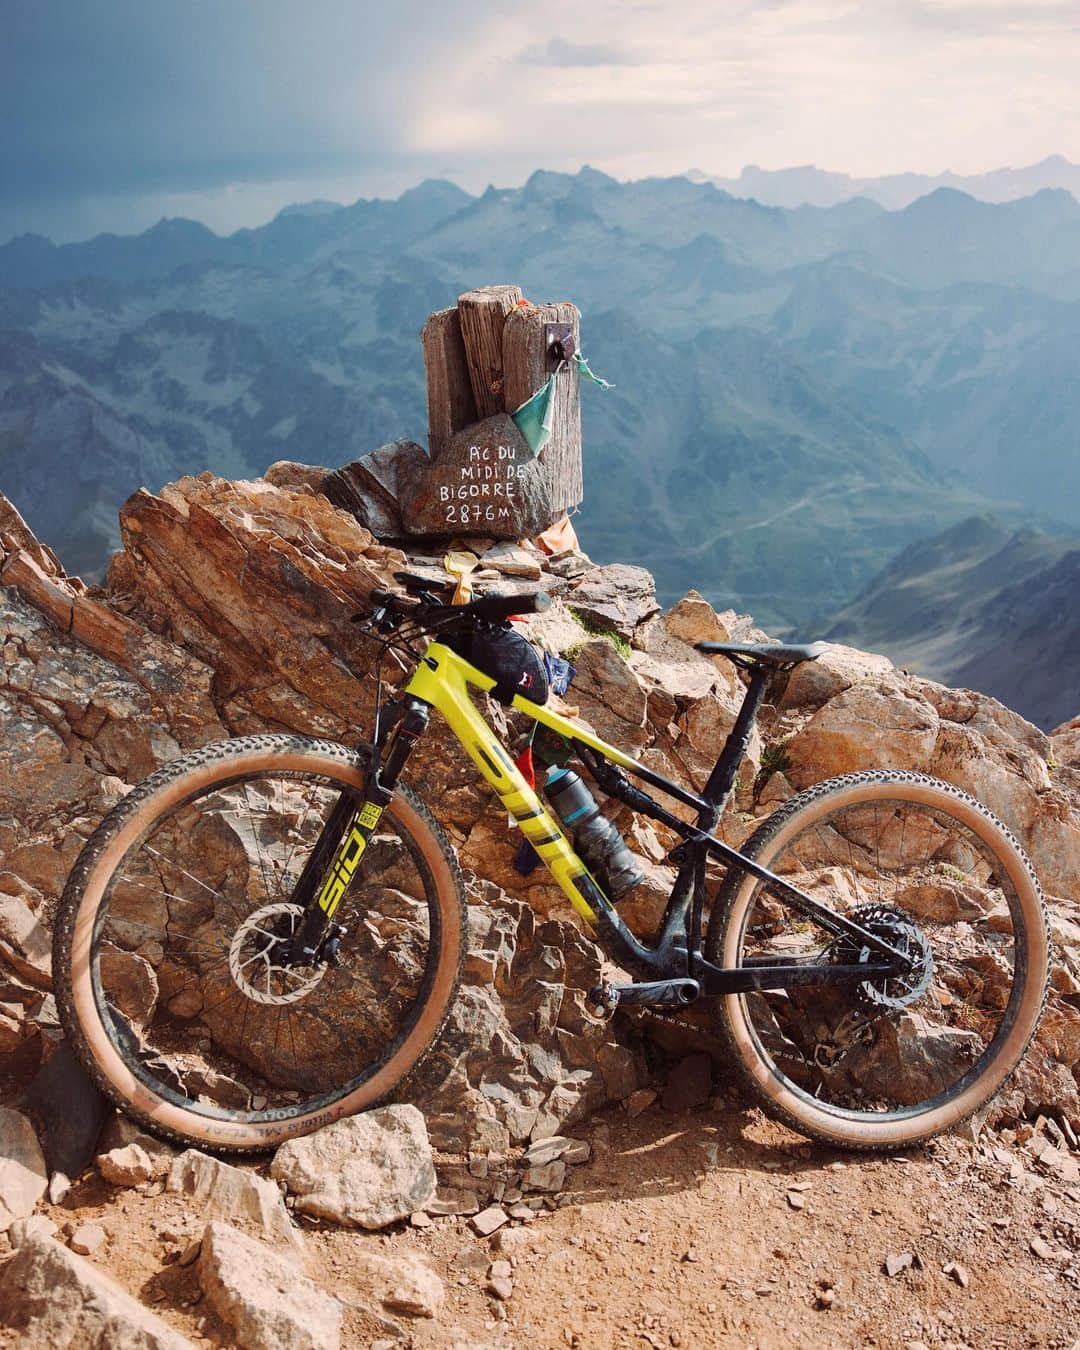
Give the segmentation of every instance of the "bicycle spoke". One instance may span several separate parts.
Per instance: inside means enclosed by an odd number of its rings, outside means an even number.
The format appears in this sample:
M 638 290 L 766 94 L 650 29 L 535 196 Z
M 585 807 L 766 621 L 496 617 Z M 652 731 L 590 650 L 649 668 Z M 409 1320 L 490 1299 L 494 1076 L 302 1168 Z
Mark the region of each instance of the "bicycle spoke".
M 117 924 L 122 925 L 125 929 L 130 928 L 142 929 L 159 941 L 163 939 L 169 942 L 177 941 L 185 943 L 211 953 L 223 950 L 222 946 L 214 946 L 189 935 L 177 933 L 168 930 L 164 931 L 142 922 L 124 917 L 115 919 Z
M 317 956 L 297 964 L 289 944 L 303 912 L 288 898 L 323 830 L 325 816 L 347 785 L 334 776 L 290 768 L 286 773 L 255 769 L 197 790 L 161 816 L 113 863 L 93 940 L 101 1008 L 115 1007 L 105 1031 L 140 1080 L 174 1103 L 179 1095 L 192 1119 L 221 1107 L 236 1121 L 269 1111 L 275 1125 L 351 1093 L 402 1044 L 432 986 L 432 972 L 442 950 L 432 937 L 438 892 L 420 846 L 402 831 L 391 808 L 358 871 L 331 966 Z
M 910 1109 L 955 1085 L 988 1054 L 997 1037 L 1015 973 L 1011 936 L 968 921 L 958 926 L 952 915 L 988 912 L 990 893 L 1011 896 L 1007 871 L 970 830 L 942 810 L 915 800 L 876 801 L 821 814 L 768 861 L 771 871 L 801 875 L 810 894 L 824 882 L 827 904 L 909 954 L 907 973 L 852 983 L 798 986 L 781 993 L 747 995 L 745 1003 L 776 1078 L 790 1082 L 821 1105 L 869 1116 Z M 790 960 L 792 929 L 760 906 L 777 904 L 778 897 L 759 884 L 742 923 L 744 964 L 768 964 Z M 869 948 L 841 936 L 814 957 L 822 966 L 874 961 Z M 956 875 L 964 885 L 979 870 L 978 892 L 956 893 Z M 933 860 L 950 853 L 968 864 L 962 872 Z M 800 849 L 808 836 L 815 841 L 810 851 L 819 861 L 808 867 Z M 796 920 L 781 896 L 778 903 Z
M 196 884 L 200 886 L 229 909 L 235 912 L 235 907 L 220 893 L 179 865 L 172 862 L 156 851 L 147 843 L 145 847 L 150 854 L 167 865 L 173 867 Z

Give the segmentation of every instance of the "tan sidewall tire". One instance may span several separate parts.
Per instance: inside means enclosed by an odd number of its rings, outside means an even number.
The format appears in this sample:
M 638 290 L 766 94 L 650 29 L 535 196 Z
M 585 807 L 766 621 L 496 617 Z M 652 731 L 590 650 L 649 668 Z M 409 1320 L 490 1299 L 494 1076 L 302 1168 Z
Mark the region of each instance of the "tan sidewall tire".
M 209 1119 L 157 1096 L 131 1073 L 105 1032 L 93 993 L 90 959 L 92 934 L 99 904 L 115 866 L 148 825 L 193 792 L 233 775 L 260 770 L 302 770 L 323 774 L 362 790 L 367 774 L 359 757 L 334 745 L 287 736 L 262 736 L 247 750 L 242 740 L 224 743 L 236 752 L 213 756 L 218 747 L 207 747 L 191 756 L 192 770 L 168 779 L 181 760 L 160 771 L 164 782 L 124 816 L 122 801 L 114 814 L 122 819 L 91 865 L 67 926 L 70 937 L 70 1010 L 99 1083 L 118 1104 L 159 1131 L 227 1150 L 262 1150 L 373 1105 L 393 1090 L 416 1066 L 437 1037 L 457 988 L 463 949 L 464 911 L 456 863 L 406 791 L 397 792 L 385 818 L 399 821 L 418 846 L 435 882 L 441 925 L 442 950 L 429 998 L 416 1022 L 386 1063 L 352 1093 L 323 1109 L 281 1121 L 253 1123 L 241 1120 Z M 58 952 L 63 958 L 65 935 L 58 933 Z M 69 889 L 79 873 L 77 864 Z M 110 817 L 101 826 L 107 833 Z
M 1043 1005 L 1049 970 L 1049 947 L 1044 906 L 1030 863 L 1007 829 L 966 793 L 918 774 L 889 776 L 883 774 L 855 775 L 823 783 L 805 793 L 806 806 L 793 809 L 781 827 L 753 856 L 766 867 L 789 841 L 821 815 L 841 807 L 897 797 L 947 809 L 989 845 L 1004 864 L 1020 902 L 1028 944 L 1026 982 L 1012 1027 L 983 1075 L 958 1096 L 933 1111 L 914 1118 L 875 1123 L 849 1120 L 816 1107 L 777 1078 L 762 1056 L 749 1029 L 744 998 L 733 994 L 722 999 L 726 1027 L 740 1064 L 768 1110 L 798 1130 L 842 1147 L 889 1149 L 922 1141 L 962 1123 L 998 1091 L 1018 1064 L 1037 1027 Z M 737 892 L 724 926 L 720 950 L 721 965 L 736 966 L 741 926 L 757 882 L 747 875 Z

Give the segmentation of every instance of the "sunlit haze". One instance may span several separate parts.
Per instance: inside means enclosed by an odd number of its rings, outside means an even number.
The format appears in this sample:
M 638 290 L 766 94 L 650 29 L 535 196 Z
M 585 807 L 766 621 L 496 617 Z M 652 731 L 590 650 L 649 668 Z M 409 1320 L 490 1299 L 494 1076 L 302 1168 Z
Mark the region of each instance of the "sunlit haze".
M 760 0 L 753 2 L 606 0 L 543 11 L 532 5 L 461 0 L 451 6 L 408 0 L 389 6 L 343 0 L 157 3 L 146 0 L 39 0 L 7 7 L 0 59 L 0 106 L 5 133 L 0 151 L 0 239 L 31 229 L 64 241 L 107 229 L 129 233 L 172 214 L 198 218 L 221 232 L 263 222 L 290 201 L 396 194 L 426 177 L 448 177 L 469 190 L 520 183 L 535 167 L 576 170 L 585 162 L 623 179 L 695 169 L 733 176 L 747 163 L 773 168 L 809 163 L 853 174 L 974 172 L 1035 162 L 1052 153 L 1080 160 L 1080 107 L 1074 81 L 1080 62 L 1080 10 L 1074 2 L 987 0 Z

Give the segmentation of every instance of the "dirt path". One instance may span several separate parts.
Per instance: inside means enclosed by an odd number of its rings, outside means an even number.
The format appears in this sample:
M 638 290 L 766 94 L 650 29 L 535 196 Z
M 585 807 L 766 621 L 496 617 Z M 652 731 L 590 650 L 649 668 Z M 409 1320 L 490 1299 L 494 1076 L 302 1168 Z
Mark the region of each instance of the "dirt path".
M 360 1249 L 423 1251 L 446 1282 L 446 1304 L 434 1321 L 400 1319 L 405 1336 L 392 1344 L 418 1347 L 783 1347 L 1032 1347 L 1065 1350 L 1080 1345 L 1080 1187 L 1038 1175 L 1030 1159 L 1011 1137 L 985 1136 L 978 1146 L 952 1138 L 908 1157 L 863 1159 L 809 1147 L 780 1128 L 734 1106 L 673 1115 L 656 1104 L 634 1121 L 615 1108 L 580 1133 L 592 1143 L 592 1160 L 571 1170 L 560 1206 L 519 1227 L 511 1260 L 513 1293 L 504 1304 L 486 1294 L 487 1261 L 501 1257 L 463 1218 L 436 1219 L 429 1228 L 402 1227 L 381 1236 L 306 1224 L 309 1274 L 327 1291 L 361 1302 L 350 1281 L 350 1256 Z M 202 1226 L 180 1198 L 111 1191 L 92 1173 L 63 1206 L 45 1210 L 58 1224 L 99 1218 L 110 1239 L 93 1260 L 190 1337 L 220 1346 L 231 1343 L 215 1320 L 201 1316 L 194 1270 L 181 1267 L 175 1257 Z M 371 1346 L 390 1331 L 356 1308 L 346 1316 L 346 1346 Z M 914 1253 L 913 1262 L 891 1278 L 884 1270 L 886 1257 Z M 1040 1237 L 1052 1255 L 1037 1256 L 1030 1244 Z

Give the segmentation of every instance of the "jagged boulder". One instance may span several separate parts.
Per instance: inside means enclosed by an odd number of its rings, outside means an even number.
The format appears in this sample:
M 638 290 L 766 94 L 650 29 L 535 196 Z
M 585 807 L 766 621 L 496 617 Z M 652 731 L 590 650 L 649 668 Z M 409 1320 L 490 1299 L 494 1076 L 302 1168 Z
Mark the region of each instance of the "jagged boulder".
M 47 1188 L 47 1178 L 45 1160 L 35 1132 L 29 1120 L 19 1112 L 0 1106 L 0 1232 L 6 1231 L 14 1221 L 30 1216 Z
M 401 496 L 409 480 L 425 473 L 432 467 L 428 455 L 422 447 L 408 440 L 396 440 L 373 451 L 357 460 L 332 471 L 316 471 L 323 475 L 316 486 L 336 505 L 351 513 L 359 522 L 379 538 L 399 538 L 407 533 L 402 520 Z M 268 471 L 268 481 L 279 482 L 283 480 L 271 478 Z
M 47 913 L 86 837 L 133 780 L 186 749 L 228 735 L 279 729 L 354 740 L 371 721 L 373 648 L 349 621 L 403 565 L 440 576 L 441 557 L 391 548 L 324 495 L 321 471 L 278 464 L 265 482 L 230 482 L 205 474 L 129 498 L 121 517 L 123 543 L 101 591 L 68 577 L 7 504 L 0 502 L 0 895 L 15 897 L 15 920 Z M 470 872 L 470 940 L 464 988 L 441 1044 L 418 1085 L 437 1147 L 495 1149 L 555 1132 L 603 1101 L 627 1096 L 638 1086 L 643 1066 L 613 1027 L 589 1016 L 584 997 L 601 972 L 599 951 L 570 923 L 565 899 L 543 869 L 526 876 L 515 864 L 521 841 L 445 727 L 437 719 L 415 762 L 428 800 Z M 1048 738 L 994 700 L 903 674 L 878 657 L 834 647 L 773 689 L 720 833 L 735 845 L 796 789 L 838 772 L 890 765 L 934 773 L 970 790 L 1001 814 L 1029 850 L 1050 894 L 1061 947 L 1046 1039 L 1040 1038 L 1024 1102 L 1075 1086 L 1072 1023 L 1080 980 L 1080 919 L 1070 901 L 1080 869 L 1080 772 L 1070 766 L 1075 724 Z M 560 592 L 551 610 L 528 621 L 534 639 L 574 660 L 579 672 L 562 705 L 658 771 L 701 787 L 736 716 L 744 685 L 731 663 L 693 650 L 699 640 L 765 640 L 746 617 L 717 612 L 694 592 L 660 615 L 649 574 L 630 566 L 593 567 L 579 551 L 544 559 L 538 552 L 476 541 L 479 584 Z M 0 933 L 0 1046 L 40 1059 L 54 1030 L 34 1020 L 56 1015 L 44 988 L 44 949 L 30 942 L 33 926 L 12 921 L 18 942 Z M 662 911 L 673 873 L 664 861 L 677 836 L 612 805 L 613 814 L 642 861 L 647 881 L 622 906 L 631 923 L 648 933 Z M 152 945 L 116 955 L 134 1016 L 177 995 L 163 985 Z M 516 717 L 491 704 L 496 726 L 511 743 L 519 728 Z M 169 1006 L 177 1016 L 197 1017 L 198 1007 Z M 384 455 L 387 474 L 404 454 Z
M 373 1302 L 378 1302 L 389 1312 L 416 1318 L 434 1318 L 442 1307 L 446 1297 L 442 1280 L 424 1257 L 412 1252 L 385 1254 L 360 1251 L 352 1268 L 360 1287 Z
M 1053 755 L 1059 763 L 1074 768 L 1080 768 L 1080 715 L 1058 727 L 1049 734 Z
M 601 954 L 568 920 L 539 920 L 532 907 L 509 898 L 491 883 L 475 880 L 470 898 L 470 941 L 464 969 L 464 985 L 451 1011 L 447 1029 L 416 1083 L 417 1100 L 422 1101 L 434 1146 L 456 1153 L 466 1148 L 502 1152 L 510 1145 L 555 1134 L 607 1100 L 624 1098 L 637 1087 L 645 1066 L 631 1054 L 623 1076 L 609 1076 L 605 1069 L 622 1051 L 610 1023 L 586 1010 L 587 992 L 601 979 Z
M 286 1186 L 300 1211 L 347 1225 L 371 1230 L 386 1227 L 425 1207 L 436 1194 L 436 1173 L 424 1118 L 414 1105 L 393 1105 L 338 1120 L 302 1138 L 288 1141 L 276 1151 L 270 1174 Z
M 1046 890 L 1057 896 L 1073 892 L 1080 863 L 1080 794 L 1051 776 L 1051 743 L 1044 734 L 992 698 L 970 691 L 953 691 L 929 681 L 894 672 L 856 683 L 829 698 L 806 721 L 785 723 L 783 743 L 788 778 L 799 788 L 838 774 L 873 768 L 908 769 L 931 774 L 970 792 L 1005 821 L 1030 854 Z
M 232 1332 L 236 1344 L 258 1350 L 336 1350 L 341 1342 L 342 1307 L 338 1300 L 320 1291 L 305 1275 L 297 1263 L 220 1221 L 208 1223 L 201 1244 L 198 1266 L 199 1284 L 208 1304 Z
M 566 600 L 588 623 L 601 630 L 613 630 L 628 640 L 640 624 L 659 612 L 660 606 L 656 599 L 653 578 L 645 569 L 625 564 L 611 564 L 590 570 L 576 583 Z
M 796 787 L 804 787 L 833 776 L 868 768 L 921 769 L 929 761 L 937 741 L 941 721 L 934 706 L 896 677 L 886 681 L 854 685 L 827 701 L 788 745 L 789 777 Z
M 261 1238 L 274 1245 L 289 1250 L 303 1250 L 302 1238 L 290 1219 L 277 1185 L 251 1172 L 231 1165 L 194 1149 L 187 1149 L 173 1160 L 168 1177 L 167 1188 L 170 1192 L 187 1197 L 207 1220 L 220 1219 L 229 1223 L 240 1223 L 252 1227 Z
M 22 1243 L 13 1259 L 5 1267 L 0 1286 L 0 1325 L 19 1333 L 19 1345 L 31 1350 L 53 1350 L 57 1346 L 94 1345 L 114 1347 L 118 1350 L 192 1350 L 192 1343 L 143 1306 L 100 1269 L 47 1236 L 38 1233 Z
M 795 668 L 788 678 L 780 704 L 782 708 L 818 706 L 855 685 L 883 678 L 893 670 L 893 664 L 886 657 L 835 644 L 829 643 L 822 654 L 813 662 L 805 662 Z

